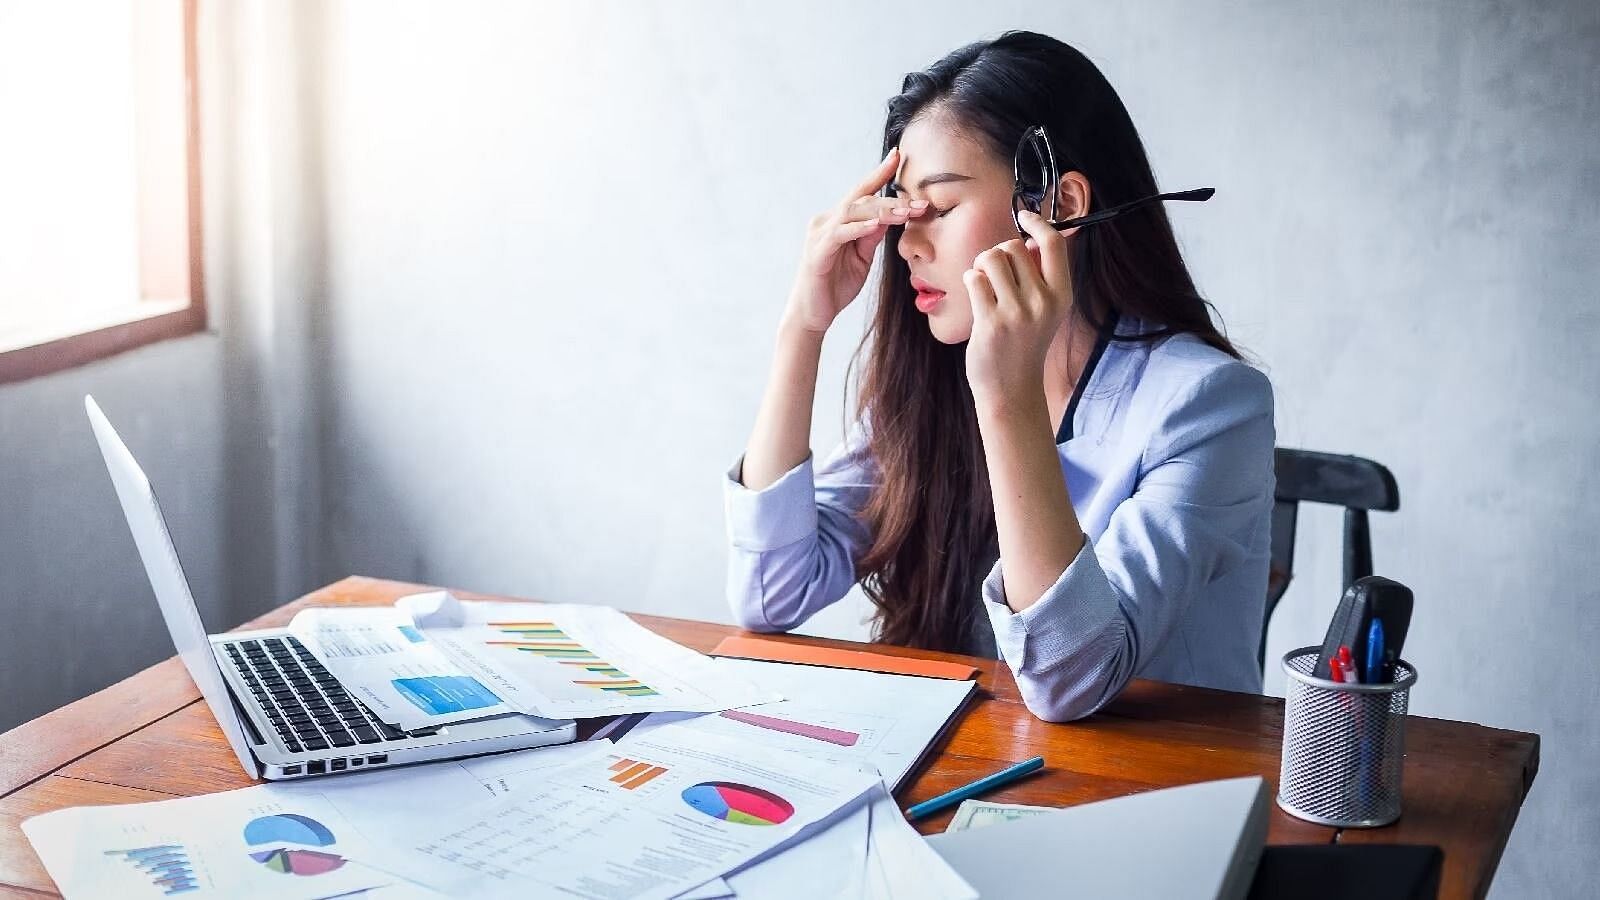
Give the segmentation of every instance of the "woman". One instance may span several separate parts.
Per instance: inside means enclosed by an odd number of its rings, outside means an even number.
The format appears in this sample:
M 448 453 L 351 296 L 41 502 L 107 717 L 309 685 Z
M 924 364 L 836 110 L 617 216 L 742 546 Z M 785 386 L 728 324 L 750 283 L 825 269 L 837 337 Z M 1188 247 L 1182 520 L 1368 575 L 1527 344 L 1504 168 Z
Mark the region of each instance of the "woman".
M 742 625 L 762 632 L 794 628 L 859 582 L 875 606 L 879 641 L 1005 658 L 1031 711 L 1050 722 L 1077 719 L 1109 703 L 1133 676 L 1254 692 L 1268 565 L 1274 434 L 1272 387 L 1214 326 L 1185 266 L 1161 203 L 1147 203 L 1113 220 L 1058 232 L 1035 208 L 1059 222 L 1157 194 L 1155 180 L 1133 122 L 1112 87 L 1083 54 L 1045 35 L 1013 32 L 956 51 L 905 82 L 889 106 L 882 163 L 833 209 L 812 219 L 803 261 L 781 323 L 770 381 L 746 452 L 725 487 L 730 543 L 728 597 Z M 860 292 L 878 246 L 885 247 L 878 303 L 860 351 L 866 357 L 854 424 L 841 447 L 813 471 L 808 435 L 822 338 L 840 311 Z M 1030 198 L 1018 184 L 1052 155 L 1060 177 Z

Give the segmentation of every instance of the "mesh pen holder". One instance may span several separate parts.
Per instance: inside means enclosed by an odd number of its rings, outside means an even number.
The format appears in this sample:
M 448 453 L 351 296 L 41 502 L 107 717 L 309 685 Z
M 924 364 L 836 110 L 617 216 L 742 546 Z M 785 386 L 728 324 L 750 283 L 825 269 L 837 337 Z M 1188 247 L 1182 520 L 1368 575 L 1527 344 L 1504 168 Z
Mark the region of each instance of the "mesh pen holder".
M 1288 652 L 1281 661 L 1287 677 L 1281 769 L 1277 804 L 1287 813 L 1311 822 L 1334 827 L 1376 827 L 1393 823 L 1401 813 L 1401 774 L 1409 690 L 1417 678 L 1416 670 L 1403 660 L 1395 661 L 1390 683 L 1349 684 L 1318 678 L 1312 675 L 1321 647 L 1305 647 Z

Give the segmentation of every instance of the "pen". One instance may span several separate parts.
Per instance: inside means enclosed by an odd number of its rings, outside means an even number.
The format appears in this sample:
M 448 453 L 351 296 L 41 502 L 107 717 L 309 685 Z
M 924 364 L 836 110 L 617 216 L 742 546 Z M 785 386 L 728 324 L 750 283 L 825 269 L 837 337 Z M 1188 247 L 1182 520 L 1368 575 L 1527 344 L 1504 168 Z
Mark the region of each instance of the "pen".
M 1043 767 L 1045 761 L 1041 755 L 1032 758 L 913 806 L 907 809 L 907 819 L 916 820 L 987 791 L 1010 783 Z
M 1384 654 L 1385 650 L 1385 637 L 1381 618 L 1374 618 L 1370 625 L 1368 634 L 1366 652 L 1365 681 L 1369 683 L 1383 683 L 1389 680 L 1385 672 Z
M 1342 681 L 1346 683 L 1361 683 L 1361 678 L 1356 669 L 1350 647 L 1341 644 L 1336 661 L 1341 669 Z

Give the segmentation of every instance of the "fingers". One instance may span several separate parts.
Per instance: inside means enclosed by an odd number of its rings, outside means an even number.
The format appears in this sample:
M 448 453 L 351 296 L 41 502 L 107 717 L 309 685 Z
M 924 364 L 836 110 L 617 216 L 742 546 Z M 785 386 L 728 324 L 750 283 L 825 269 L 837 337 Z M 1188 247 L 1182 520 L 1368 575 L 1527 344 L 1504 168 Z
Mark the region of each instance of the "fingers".
M 1015 239 L 992 248 L 1006 257 L 1015 286 L 1015 296 L 1018 302 L 1027 304 L 1031 307 L 1038 306 L 1051 295 L 1051 289 L 1041 276 L 1040 267 L 1032 252 L 1027 249 L 1021 239 Z
M 963 280 L 972 306 L 975 319 L 988 319 L 997 307 L 998 299 L 992 284 L 985 272 L 977 268 L 972 268 L 963 273 Z
M 1019 295 L 1019 278 L 1014 269 L 1014 261 L 1010 255 L 1002 249 L 1005 245 L 981 252 L 974 261 L 973 268 L 983 273 L 997 298 L 1005 302 L 1016 302 L 1021 299 Z M 1013 241 L 1007 244 L 1021 243 Z
M 1030 236 L 1025 245 L 1026 250 L 1037 250 L 1039 255 L 1039 268 L 1047 285 L 1058 291 L 1070 288 L 1070 272 L 1067 256 L 1067 246 L 1064 234 L 1055 230 L 1043 217 L 1029 210 L 1022 210 L 1018 216 L 1019 222 Z
M 875 194 L 888 183 L 895 173 L 900 161 L 899 147 L 894 147 L 889 153 L 872 171 L 869 175 L 846 195 L 842 202 L 848 204 L 857 198 Z
M 831 243 L 836 247 L 886 230 L 886 224 L 876 219 L 867 220 L 843 223 L 833 226 L 831 233 Z
M 840 217 L 843 221 L 876 220 L 890 225 L 903 224 L 911 219 L 924 215 L 930 207 L 927 200 L 914 200 L 910 201 L 897 198 L 886 198 L 874 196 L 864 196 L 855 199 L 840 211 Z

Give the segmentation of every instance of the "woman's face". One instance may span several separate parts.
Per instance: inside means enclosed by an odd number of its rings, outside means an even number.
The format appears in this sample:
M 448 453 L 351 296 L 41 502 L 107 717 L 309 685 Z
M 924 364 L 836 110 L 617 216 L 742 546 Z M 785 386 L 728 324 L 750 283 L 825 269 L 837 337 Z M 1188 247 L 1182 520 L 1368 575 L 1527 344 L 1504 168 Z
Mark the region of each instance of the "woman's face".
M 901 168 L 893 186 L 898 196 L 906 200 L 927 199 L 931 207 L 926 214 L 908 220 L 898 242 L 899 255 L 908 263 L 918 310 L 927 315 L 932 336 L 944 344 L 956 344 L 970 339 L 974 317 L 962 276 L 982 251 L 1018 237 L 1011 213 L 1013 178 L 1010 159 L 1002 160 L 937 114 L 918 118 L 908 125 L 900 138 Z

